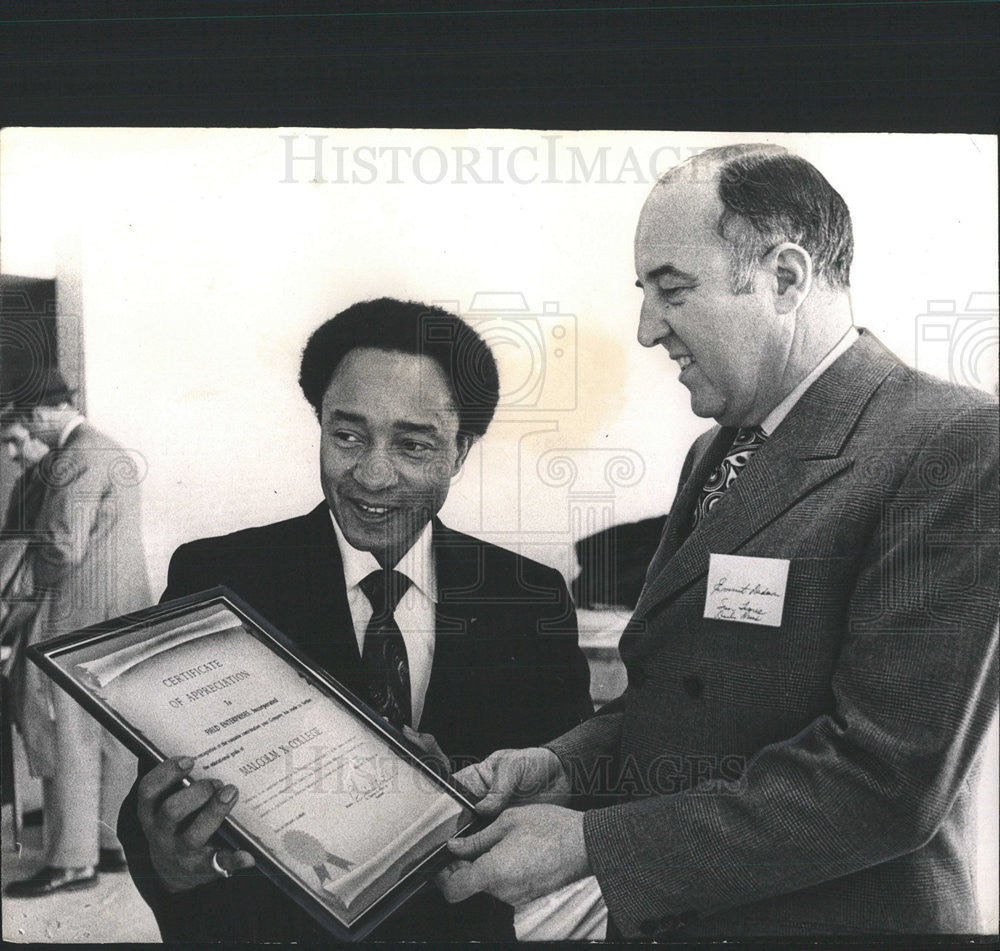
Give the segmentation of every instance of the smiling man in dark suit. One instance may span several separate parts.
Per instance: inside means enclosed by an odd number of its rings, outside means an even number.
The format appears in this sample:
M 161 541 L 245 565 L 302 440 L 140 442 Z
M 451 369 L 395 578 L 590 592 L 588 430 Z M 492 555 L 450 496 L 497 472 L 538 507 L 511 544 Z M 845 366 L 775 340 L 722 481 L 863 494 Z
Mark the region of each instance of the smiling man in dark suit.
M 619 643 L 629 680 L 625 693 L 584 724 L 538 749 L 500 752 L 458 776 L 484 798 L 479 811 L 500 817 L 483 832 L 451 842 L 456 858 L 439 882 L 452 901 L 483 891 L 517 903 L 593 873 L 608 906 L 611 932 L 641 938 L 977 931 L 974 782 L 983 739 L 996 713 L 998 588 L 998 415 L 996 399 L 915 372 L 853 323 L 848 281 L 853 247 L 850 217 L 843 199 L 811 164 L 775 146 L 736 146 L 710 150 L 670 172 L 656 185 L 641 213 L 634 246 L 642 301 L 639 343 L 667 350 L 689 392 L 693 412 L 720 423 L 695 442 L 632 620 Z M 565 808 L 573 794 L 590 794 L 585 812 Z
M 323 667 L 427 749 L 440 747 L 456 767 L 474 762 L 495 748 L 536 743 L 581 721 L 590 711 L 587 666 L 577 646 L 575 614 L 563 579 L 553 570 L 448 528 L 435 518 L 474 441 L 485 434 L 499 399 L 497 366 L 486 343 L 458 317 L 417 303 L 382 299 L 354 305 L 314 331 L 302 356 L 300 383 L 321 424 L 320 461 L 325 502 L 304 516 L 182 546 L 171 560 L 165 599 L 223 584 L 231 587 Z M 254 868 L 250 854 L 218 847 L 212 837 L 239 792 L 204 781 L 180 788 L 187 763 L 171 759 L 145 774 L 123 806 L 119 825 L 134 881 L 154 912 L 165 940 L 302 941 L 324 937 L 310 919 Z M 513 938 L 511 909 L 481 899 L 450 910 L 434 889 L 427 889 L 373 936 L 379 938 Z

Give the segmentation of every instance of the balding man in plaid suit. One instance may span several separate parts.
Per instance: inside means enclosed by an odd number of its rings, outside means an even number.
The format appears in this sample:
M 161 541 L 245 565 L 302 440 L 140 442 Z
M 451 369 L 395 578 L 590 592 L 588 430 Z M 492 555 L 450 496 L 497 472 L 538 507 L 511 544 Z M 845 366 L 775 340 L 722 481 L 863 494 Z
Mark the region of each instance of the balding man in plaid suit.
M 479 810 L 500 817 L 477 836 L 453 842 L 454 860 L 438 881 L 451 901 L 480 890 L 517 903 L 593 873 L 610 912 L 609 935 L 644 938 L 978 931 L 974 876 L 974 780 L 983 739 L 997 711 L 998 415 L 996 399 L 916 373 L 853 324 L 849 292 L 852 237 L 847 205 L 814 166 L 778 147 L 734 146 L 702 153 L 659 181 L 643 208 L 636 236 L 636 268 L 643 299 L 638 336 L 645 347 L 663 346 L 678 365 L 695 413 L 719 422 L 691 447 L 663 536 L 620 650 L 629 674 L 625 694 L 588 721 L 540 749 L 498 752 L 458 777 L 485 798 Z

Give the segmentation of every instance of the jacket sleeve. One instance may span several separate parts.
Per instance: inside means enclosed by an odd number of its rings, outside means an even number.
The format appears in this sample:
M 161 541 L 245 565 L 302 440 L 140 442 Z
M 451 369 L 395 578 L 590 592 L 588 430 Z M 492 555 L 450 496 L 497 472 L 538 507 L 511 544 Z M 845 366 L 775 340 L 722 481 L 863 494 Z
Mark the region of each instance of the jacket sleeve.
M 590 674 L 587 662 L 579 646 L 579 636 L 576 612 L 566 585 L 560 574 L 553 572 L 559 593 L 558 604 L 549 621 L 542 620 L 539 639 L 543 651 L 538 670 L 541 680 L 537 689 L 546 701 L 537 709 L 540 720 L 536 733 L 540 739 L 559 734 L 579 724 L 593 712 L 593 706 L 590 695 Z
M 580 803 L 590 804 L 616 797 L 613 779 L 618 759 L 625 697 L 624 693 L 578 725 L 544 745 L 558 756 L 571 780 L 574 794 Z M 714 429 L 702 435 L 689 449 L 682 466 L 675 498 L 687 480 L 699 454 L 714 433 Z M 663 530 L 666 534 L 670 515 Z
M 623 695 L 604 706 L 587 720 L 553 740 L 543 744 L 557 755 L 570 779 L 574 796 L 587 804 L 599 802 L 601 797 L 617 796 L 612 785 L 618 757 L 624 701 Z
M 113 492 L 113 480 L 109 477 L 110 467 L 116 463 L 116 453 L 99 449 L 65 449 L 54 451 L 38 468 L 47 489 L 39 516 L 38 530 L 29 548 L 36 585 L 42 590 L 51 591 L 62 585 L 93 547 L 93 537 L 100 527 L 106 529 L 115 519 Z
M 998 555 L 997 408 L 980 406 L 948 421 L 914 453 L 898 488 L 883 506 L 881 526 L 872 537 L 848 607 L 847 628 L 832 681 L 833 707 L 796 735 L 758 750 L 738 780 L 706 782 L 682 793 L 650 797 L 587 812 L 583 824 L 588 855 L 613 919 L 626 936 L 637 935 L 662 916 L 706 914 L 800 889 L 849 874 L 918 849 L 934 836 L 965 780 L 995 713 L 997 693 Z M 572 755 L 584 739 L 600 747 L 611 735 L 593 720 L 554 746 L 564 756 Z

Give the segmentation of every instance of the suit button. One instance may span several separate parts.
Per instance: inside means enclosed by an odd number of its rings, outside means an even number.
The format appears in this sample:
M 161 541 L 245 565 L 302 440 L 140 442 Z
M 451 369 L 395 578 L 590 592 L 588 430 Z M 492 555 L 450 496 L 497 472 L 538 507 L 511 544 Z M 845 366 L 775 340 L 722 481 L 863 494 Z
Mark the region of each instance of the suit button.
M 694 675 L 685 677 L 682 681 L 682 685 L 686 693 L 691 697 L 696 699 L 701 696 L 703 687 L 702 682 L 700 678 Z
M 647 679 L 647 675 L 641 667 L 637 667 L 629 672 L 629 680 L 631 684 L 637 687 L 641 687 Z

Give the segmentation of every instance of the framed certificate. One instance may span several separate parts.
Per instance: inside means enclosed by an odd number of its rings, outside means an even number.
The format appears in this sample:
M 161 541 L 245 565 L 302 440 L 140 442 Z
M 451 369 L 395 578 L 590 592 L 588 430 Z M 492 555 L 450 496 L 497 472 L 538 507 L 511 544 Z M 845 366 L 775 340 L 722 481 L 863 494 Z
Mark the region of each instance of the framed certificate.
M 436 775 L 403 736 L 328 674 L 312 665 L 289 641 L 228 589 L 220 587 L 47 641 L 30 649 L 27 655 L 133 751 L 159 760 L 187 754 L 195 758 L 191 781 L 209 777 L 239 786 L 240 796 L 220 832 L 231 845 L 251 851 L 263 871 L 340 940 L 360 940 L 425 883 L 430 872 L 446 862 L 445 841 L 477 824 L 472 802 L 459 785 Z

